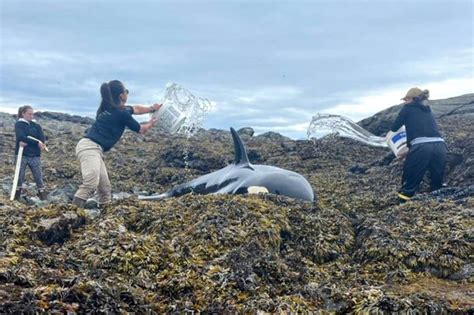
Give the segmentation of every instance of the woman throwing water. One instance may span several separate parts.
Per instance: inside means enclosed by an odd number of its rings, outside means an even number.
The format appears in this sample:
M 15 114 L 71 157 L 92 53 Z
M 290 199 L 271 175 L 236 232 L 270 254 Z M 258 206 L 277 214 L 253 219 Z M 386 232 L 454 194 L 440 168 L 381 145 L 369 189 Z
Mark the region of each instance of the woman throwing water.
M 137 133 L 144 134 L 157 123 L 155 117 L 146 123 L 140 124 L 132 117 L 132 114 L 140 115 L 154 112 L 160 108 L 162 104 L 155 104 L 149 107 L 138 105 L 130 106 L 126 106 L 129 91 L 125 87 L 123 83 L 117 80 L 114 80 L 107 83 L 103 83 L 100 89 L 102 100 L 98 109 L 95 121 L 84 137 L 78 143 L 76 147 L 76 154 L 81 164 L 82 182 L 73 199 L 73 203 L 79 207 L 83 208 L 85 203 L 97 190 L 99 206 L 111 201 L 111 186 L 103 157 L 104 152 L 109 151 L 118 141 L 121 137 L 126 127 Z
M 410 199 L 414 195 L 426 172 L 429 171 L 431 179 L 431 191 L 436 190 L 442 187 L 443 180 L 447 156 L 447 150 L 446 145 L 440 133 L 435 119 L 430 107 L 423 102 L 429 98 L 429 91 L 420 89 L 415 87 L 409 90 L 403 99 L 405 103 L 392 126 L 391 131 L 396 132 L 403 124 L 406 127 L 407 143 L 409 150 L 404 163 L 402 178 L 402 186 L 398 194 L 399 199 L 402 203 Z

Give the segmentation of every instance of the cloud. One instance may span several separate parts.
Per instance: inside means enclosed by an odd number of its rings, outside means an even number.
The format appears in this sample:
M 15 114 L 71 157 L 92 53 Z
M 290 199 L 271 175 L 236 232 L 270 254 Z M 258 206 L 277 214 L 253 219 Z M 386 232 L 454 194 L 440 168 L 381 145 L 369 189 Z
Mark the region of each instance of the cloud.
M 301 90 L 296 87 L 290 86 L 273 86 L 269 87 L 262 87 L 257 89 L 249 90 L 242 90 L 238 91 L 234 97 L 234 101 L 238 103 L 250 104 L 254 104 L 258 106 L 258 103 L 273 101 L 281 101 L 286 100 L 293 99 L 297 97 L 301 94 Z
M 7 113 L 14 114 L 18 112 L 18 108 L 22 105 L 20 104 L 19 104 L 13 100 L 4 97 L 0 97 L 0 111 L 3 112 Z
M 50 51 L 14 51 L 8 50 L 2 53 L 2 64 L 8 66 L 21 66 L 31 68 L 42 68 L 46 67 L 51 66 L 58 63 L 61 64 L 71 64 L 73 63 L 80 64 L 84 62 L 84 58 L 77 56 L 72 56 L 68 54 L 64 54 L 56 52 Z
M 420 2 L 407 2 L 402 6 L 394 2 L 380 1 L 364 7 L 357 3 L 317 3 L 302 1 L 295 5 L 287 2 L 249 1 L 162 2 L 138 1 L 132 5 L 119 1 L 89 2 L 85 7 L 83 1 L 45 2 L 3 0 L 0 33 L 2 44 L 0 60 L 0 110 L 14 112 L 18 106 L 27 103 L 40 110 L 46 109 L 93 116 L 100 101 L 99 84 L 112 79 L 121 79 L 130 91 L 129 103 L 150 104 L 161 101 L 167 81 L 173 81 L 187 88 L 195 95 L 211 100 L 211 109 L 207 116 L 206 128 L 224 128 L 250 125 L 260 132 L 272 130 L 297 137 L 303 136 L 312 116 L 319 112 L 341 113 L 357 121 L 396 103 L 409 87 L 417 85 L 431 90 L 431 98 L 451 97 L 472 91 L 473 48 L 472 41 L 472 3 L 464 1 L 436 2 L 428 6 Z
M 306 139 L 306 133 L 309 125 L 309 121 L 307 122 L 288 124 L 277 125 L 267 126 L 261 126 L 257 125 L 252 127 L 257 135 L 268 132 L 277 132 L 287 137 L 294 139 Z
M 241 122 L 253 125 L 256 124 L 263 124 L 267 126 L 281 124 L 279 125 L 291 123 L 290 122 L 290 120 L 283 117 L 272 117 L 264 118 L 266 117 L 261 117 L 259 118 L 242 119 Z
M 346 103 L 337 104 L 320 112 L 342 115 L 350 118 L 355 121 L 368 117 L 393 105 L 400 104 L 399 99 L 403 97 L 409 88 L 416 86 L 430 91 L 430 99 L 440 99 L 447 98 L 464 94 L 473 93 L 474 77 L 461 77 L 463 78 L 449 79 L 438 81 L 413 82 L 401 84 L 394 86 L 368 92 L 364 95 L 357 97 Z
M 473 75 L 474 57 L 474 46 L 461 49 L 452 49 L 441 53 L 441 56 L 427 60 L 419 60 L 415 62 L 409 62 L 401 67 L 411 69 L 416 73 L 423 75 L 428 75 L 434 77 L 444 76 L 444 77 L 452 75 L 454 73 L 458 75 L 460 74 Z
M 45 111 L 67 113 L 73 115 L 85 116 L 90 117 L 95 117 L 95 111 L 88 108 L 77 108 L 72 112 L 69 107 L 65 107 L 61 102 L 50 103 L 53 105 L 43 106 L 41 105 L 41 101 L 33 100 L 27 101 L 20 103 L 15 100 L 8 99 L 0 96 L 0 112 L 3 112 L 13 114 L 17 113 L 19 107 L 25 105 L 29 105 L 33 107 L 35 111 Z
M 287 124 L 269 126 L 258 126 L 260 125 L 253 126 L 257 133 L 265 132 L 270 131 L 278 132 L 282 133 L 291 132 L 297 133 L 306 132 L 307 129 L 309 125 L 309 122 L 305 122 L 303 123 L 299 123 L 287 125 Z

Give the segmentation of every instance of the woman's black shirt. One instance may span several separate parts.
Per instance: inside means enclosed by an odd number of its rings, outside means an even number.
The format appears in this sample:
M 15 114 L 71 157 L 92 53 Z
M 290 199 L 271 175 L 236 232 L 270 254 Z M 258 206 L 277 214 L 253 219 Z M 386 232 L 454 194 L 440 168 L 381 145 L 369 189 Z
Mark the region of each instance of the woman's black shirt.
M 40 125 L 32 121 L 27 121 L 24 119 L 19 119 L 15 124 L 16 143 L 15 150 L 15 155 L 17 155 L 19 150 L 19 142 L 21 141 L 28 144 L 23 148 L 23 156 L 41 156 L 41 150 L 39 146 L 37 141 L 28 138 L 29 135 L 45 143 L 45 137 L 42 129 Z
M 100 113 L 91 127 L 87 132 L 85 137 L 90 139 L 99 144 L 103 148 L 104 152 L 109 151 L 118 141 L 121 137 L 126 127 L 138 133 L 140 129 L 140 125 L 132 116 L 133 112 L 133 108 L 129 106 L 125 106 L 124 108 L 114 108 Z

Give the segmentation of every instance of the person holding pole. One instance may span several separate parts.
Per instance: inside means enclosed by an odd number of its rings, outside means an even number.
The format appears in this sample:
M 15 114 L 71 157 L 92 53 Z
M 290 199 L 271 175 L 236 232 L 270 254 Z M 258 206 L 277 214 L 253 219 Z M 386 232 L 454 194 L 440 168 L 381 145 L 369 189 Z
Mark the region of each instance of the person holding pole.
M 136 105 L 132 106 L 126 106 L 129 91 L 125 87 L 123 83 L 117 80 L 113 80 L 101 85 L 100 91 L 102 99 L 96 115 L 96 120 L 83 138 L 78 143 L 76 147 L 76 155 L 80 162 L 82 177 L 82 182 L 73 199 L 73 204 L 81 208 L 83 208 L 87 200 L 97 191 L 98 195 L 99 207 L 111 201 L 111 186 L 104 160 L 104 153 L 110 150 L 120 139 L 126 127 L 137 133 L 143 134 L 156 124 L 156 117 L 145 123 L 139 124 L 132 116 L 132 114 L 140 115 L 154 112 L 160 108 L 162 104 L 155 104 L 151 106 Z
M 42 129 L 40 125 L 33 121 L 34 110 L 31 106 L 26 105 L 18 108 L 18 119 L 15 125 L 16 143 L 15 154 L 17 160 L 21 158 L 21 163 L 17 163 L 17 169 L 19 166 L 19 171 L 15 173 L 18 177 L 16 183 L 14 179 L 14 199 L 19 201 L 22 191 L 22 186 L 25 178 L 27 165 L 31 171 L 38 190 L 38 195 L 41 200 L 47 200 L 47 194 L 43 179 L 41 161 L 41 151 L 46 149 L 45 143 L 45 137 Z

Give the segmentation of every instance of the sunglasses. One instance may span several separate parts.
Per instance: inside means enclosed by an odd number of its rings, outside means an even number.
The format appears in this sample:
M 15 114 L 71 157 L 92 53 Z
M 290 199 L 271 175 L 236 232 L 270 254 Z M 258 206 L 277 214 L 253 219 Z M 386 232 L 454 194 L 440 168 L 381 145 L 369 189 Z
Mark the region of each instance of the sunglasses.
M 129 90 L 127 89 L 125 89 L 123 93 L 127 94 L 128 95 L 129 94 Z

